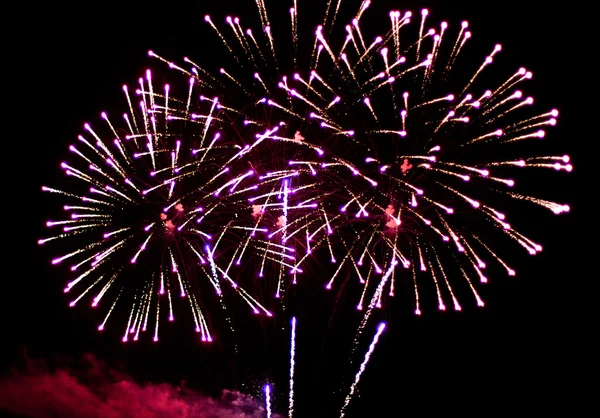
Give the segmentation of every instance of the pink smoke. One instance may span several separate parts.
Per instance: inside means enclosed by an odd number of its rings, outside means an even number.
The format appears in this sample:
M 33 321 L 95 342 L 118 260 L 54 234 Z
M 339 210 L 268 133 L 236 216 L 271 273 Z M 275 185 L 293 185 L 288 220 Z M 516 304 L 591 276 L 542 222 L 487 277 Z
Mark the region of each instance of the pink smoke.
M 24 417 L 35 418 L 57 417 L 66 418 L 208 418 L 262 418 L 266 416 L 264 408 L 259 401 L 241 393 L 232 391 L 223 391 L 221 399 L 214 399 L 182 386 L 173 386 L 169 384 L 138 384 L 130 377 L 109 367 L 91 355 L 86 355 L 83 359 L 84 367 L 73 370 L 66 368 L 50 371 L 45 362 L 28 359 L 26 368 L 15 369 L 7 376 L 0 380 L 0 411 Z

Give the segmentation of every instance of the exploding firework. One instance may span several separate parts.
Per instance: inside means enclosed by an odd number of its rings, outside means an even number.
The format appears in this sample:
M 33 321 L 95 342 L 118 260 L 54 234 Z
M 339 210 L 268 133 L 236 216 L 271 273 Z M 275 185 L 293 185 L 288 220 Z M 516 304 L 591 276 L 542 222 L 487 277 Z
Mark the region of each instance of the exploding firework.
M 543 156 L 530 143 L 545 138 L 545 128 L 555 125 L 558 113 L 554 108 L 531 114 L 533 100 L 516 88 L 533 77 L 530 71 L 518 67 L 504 77 L 499 66 L 497 79 L 489 75 L 502 47 L 495 44 L 478 65 L 466 57 L 471 34 L 465 21 L 454 30 L 446 21 L 430 25 L 428 10 L 419 13 L 390 11 L 388 30 L 374 35 L 360 29 L 371 2 L 365 1 L 342 29 L 339 20 L 341 2 L 328 1 L 324 19 L 310 36 L 300 36 L 295 5 L 291 10 L 291 47 L 277 50 L 279 36 L 273 33 L 264 2 L 258 1 L 260 27 L 243 29 L 239 17 L 226 17 L 222 28 L 207 15 L 204 20 L 232 59 L 230 65 L 214 71 L 185 57 L 181 65 L 149 52 L 186 82 L 180 92 L 172 92 L 169 85 L 157 87 L 149 70 L 133 94 L 124 88 L 129 109 L 120 129 L 103 113 L 103 134 L 87 123 L 77 145 L 69 147 L 78 162 L 61 164 L 71 181 L 64 189 L 43 188 L 69 198 L 67 220 L 49 221 L 47 226 L 63 228 L 60 234 L 40 240 L 40 244 L 70 237 L 74 250 L 54 259 L 53 263 L 72 262 L 71 270 L 77 274 L 64 291 L 78 290 L 73 306 L 86 294 L 93 293 L 92 306 L 105 299 L 108 311 L 101 330 L 119 299 L 131 304 L 124 340 L 146 329 L 150 317 L 155 317 L 154 338 L 158 339 L 158 317 L 173 319 L 173 296 L 186 297 L 203 340 L 212 340 L 199 291 L 206 284 L 223 303 L 223 285 L 244 299 L 255 313 L 272 313 L 238 283 L 242 277 L 265 278 L 277 299 L 313 259 L 328 257 L 335 268 L 324 284 L 329 290 L 341 274 L 355 275 L 363 290 L 356 309 L 366 310 L 365 321 L 386 295 L 393 296 L 399 276 L 406 277 L 414 294 L 415 314 L 421 314 L 421 286 L 432 282 L 438 309 L 461 309 L 455 283 L 464 283 L 478 306 L 484 306 L 475 282 L 487 282 L 485 257 L 505 268 L 509 276 L 516 273 L 492 248 L 491 241 L 503 236 L 535 255 L 542 246 L 511 227 L 503 210 L 513 199 L 538 204 L 558 214 L 569 210 L 569 206 L 515 192 L 510 170 L 530 167 L 572 171 L 568 156 Z M 328 256 L 314 257 L 322 248 Z
M 77 294 L 69 305 L 74 306 L 88 294 L 92 294 L 92 306 L 107 305 L 107 314 L 98 329 L 103 330 L 115 307 L 123 305 L 128 308 L 128 320 L 123 340 L 136 339 L 150 326 L 157 341 L 161 318 L 174 321 L 174 299 L 182 297 L 189 306 L 202 341 L 212 342 L 206 311 L 216 305 L 199 297 L 211 293 L 224 309 L 227 290 L 242 298 L 255 314 L 273 314 L 239 282 L 245 275 L 252 278 L 275 274 L 275 286 L 268 289 L 276 296 L 281 296 L 283 271 L 302 272 L 302 260 L 297 259 L 295 242 L 322 241 L 327 232 L 328 220 L 315 187 L 317 171 L 323 161 L 321 149 L 307 142 L 282 121 L 273 122 L 269 115 L 256 115 L 251 123 L 217 96 L 206 97 L 203 92 L 210 91 L 194 71 L 188 73 L 182 92 L 172 91 L 171 85 L 157 86 L 149 69 L 133 94 L 124 86 L 128 108 L 121 127 L 102 112 L 102 127 L 96 128 L 86 123 L 76 145 L 69 146 L 74 162 L 63 162 L 61 166 L 70 181 L 60 189 L 43 186 L 44 191 L 61 195 L 70 201 L 63 207 L 68 219 L 46 222 L 49 228 L 62 230 L 56 235 L 39 240 L 40 244 L 57 240 L 69 242 L 72 250 L 52 260 L 52 264 L 71 263 L 70 269 L 76 276 L 66 285 L 65 292 Z M 301 154 L 307 162 L 303 167 L 291 167 L 287 159 Z M 232 266 L 246 268 L 243 273 L 230 271 Z
M 541 245 L 512 227 L 506 211 L 521 201 L 546 208 L 556 214 L 568 212 L 570 206 L 518 192 L 518 180 L 526 176 L 525 169 L 573 170 L 567 155 L 553 156 L 540 153 L 547 129 L 557 124 L 557 109 L 535 109 L 534 100 L 520 89 L 533 75 L 527 68 L 505 68 L 501 62 L 502 46 L 490 45 L 489 54 L 476 63 L 469 55 L 469 23 L 431 22 L 427 9 L 417 13 L 392 11 L 384 17 L 389 27 L 373 34 L 362 23 L 370 14 L 370 2 L 365 0 L 344 26 L 340 25 L 341 1 L 328 1 L 324 19 L 307 36 L 298 24 L 297 6 L 290 9 L 291 33 L 274 33 L 263 0 L 257 0 L 261 23 L 244 29 L 240 18 L 227 16 L 221 24 L 207 16 L 203 19 L 232 60 L 215 70 L 211 62 L 171 61 L 152 51 L 148 55 L 168 67 L 181 91 L 158 85 L 148 71 L 134 92 L 124 88 L 129 109 L 119 127 L 103 113 L 102 129 L 86 124 L 78 143 L 70 148 L 75 161 L 61 164 L 70 181 L 63 187 L 43 189 L 68 199 L 66 220 L 48 221 L 48 226 L 62 231 L 39 242 L 70 241 L 72 250 L 54 259 L 53 264 L 69 262 L 75 276 L 64 290 L 75 295 L 72 306 L 90 293 L 93 306 L 104 304 L 108 313 L 99 328 L 103 329 L 115 307 L 123 305 L 128 317 L 123 339 L 136 338 L 150 326 L 157 341 L 160 318 L 174 320 L 174 299 L 181 298 L 189 305 L 202 340 L 213 340 L 206 313 L 232 295 L 242 298 L 254 313 L 272 314 L 273 310 L 249 291 L 261 282 L 277 300 L 314 262 L 331 261 L 333 269 L 322 285 L 331 290 L 343 274 L 361 286 L 357 309 L 365 312 L 358 330 L 360 334 L 375 310 L 402 288 L 412 292 L 415 314 L 421 315 L 422 295 L 430 295 L 439 310 L 461 310 L 461 296 L 467 296 L 478 306 L 485 305 L 477 286 L 488 281 L 487 263 L 502 267 L 510 277 L 517 273 L 493 246 L 503 239 L 533 255 L 542 250 Z M 385 326 L 380 324 L 340 411 L 343 417 L 369 359 Z M 296 319 L 291 325 L 289 416 L 294 414 Z M 271 411 L 273 388 L 266 385 L 267 411 Z M 292 39 L 282 49 L 280 39 Z
M 310 229 L 302 225 L 308 239 L 303 246 L 296 242 L 295 253 L 302 260 L 310 254 L 314 260 L 331 260 L 333 273 L 322 284 L 330 290 L 341 275 L 355 280 L 362 290 L 356 308 L 364 312 L 359 335 L 374 311 L 401 288 L 412 292 L 415 315 L 421 315 L 424 295 L 431 296 L 433 307 L 462 311 L 461 297 L 480 307 L 484 305 L 479 288 L 498 267 L 513 277 L 516 273 L 497 248 L 503 240 L 535 256 L 543 247 L 510 224 L 508 211 L 522 202 L 539 206 L 557 214 L 568 212 L 570 206 L 518 192 L 519 179 L 527 179 L 527 170 L 573 171 L 568 155 L 548 155 L 543 152 L 546 130 L 557 124 L 558 110 L 550 108 L 536 109 L 533 99 L 520 90 L 533 76 L 530 70 L 501 63 L 502 46 L 491 44 L 487 56 L 471 57 L 469 23 L 432 22 L 426 9 L 417 13 L 393 11 L 384 16 L 389 25 L 378 34 L 365 30 L 371 2 L 365 0 L 344 27 L 339 24 L 342 1 L 328 1 L 324 19 L 315 23 L 314 32 L 306 36 L 299 25 L 296 3 L 290 10 L 290 33 L 274 33 L 264 1 L 257 0 L 261 27 L 243 27 L 240 18 L 228 16 L 221 23 L 206 15 L 205 21 L 233 60 L 210 76 L 237 92 L 239 103 L 253 103 L 245 108 L 248 123 L 254 123 L 253 115 L 267 113 L 293 127 L 298 139 L 321 149 L 327 160 L 317 166 L 313 160 L 288 159 L 288 164 L 318 169 L 318 194 L 327 232 L 322 241 L 312 246 Z M 343 416 L 370 355 L 384 327 L 380 327 L 345 402 Z M 293 327 L 290 381 L 290 417 L 293 411 L 295 320 Z M 279 283 L 296 281 L 295 268 L 281 275 Z M 185 60 L 208 80 L 209 71 Z M 175 69 L 182 67 L 152 53 Z
M 501 54 L 501 45 L 490 45 L 489 54 L 476 61 L 468 56 L 470 33 L 467 21 L 453 25 L 446 22 L 430 23 L 429 10 L 423 9 L 419 13 L 392 11 L 386 16 L 388 27 L 380 33 L 366 33 L 360 24 L 369 14 L 370 1 L 364 1 L 345 27 L 339 24 L 341 1 L 328 1 L 324 21 L 315 23 L 316 31 L 305 37 L 300 35 L 296 5 L 290 9 L 291 34 L 274 34 L 264 1 L 257 1 L 261 24 L 260 28 L 244 28 L 239 17 L 226 16 L 222 25 L 205 15 L 205 20 L 233 59 L 229 68 L 223 67 L 211 77 L 239 91 L 240 103 L 255 103 L 249 115 L 265 112 L 297 129 L 298 139 L 321 149 L 329 161 L 321 163 L 318 186 L 324 197 L 321 205 L 329 234 L 321 245 L 336 268 L 324 287 L 331 289 L 339 275 L 355 276 L 364 289 L 356 308 L 370 314 L 372 308 L 382 306 L 384 295 L 394 296 L 399 276 L 414 295 L 414 313 L 421 315 L 421 287 L 430 282 L 438 309 L 445 310 L 449 304 L 456 310 L 461 310 L 459 293 L 469 294 L 475 305 L 484 306 L 476 283 L 487 283 L 486 262 L 503 267 L 509 276 L 517 274 L 494 248 L 494 242 L 502 239 L 520 246 L 533 256 L 543 247 L 511 226 L 505 210 L 520 200 L 535 204 L 559 214 L 568 211 L 570 206 L 516 192 L 515 170 L 530 169 L 573 170 L 567 155 L 550 156 L 539 153 L 546 129 L 557 124 L 557 109 L 535 110 L 533 98 L 526 96 L 519 87 L 533 77 L 527 68 L 509 68 L 495 63 Z M 289 164 L 314 168 L 314 161 L 289 160 Z M 284 36 L 293 42 L 282 51 L 276 50 Z M 304 250 L 307 255 L 311 249 L 309 235 Z M 177 70 L 178 65 L 156 56 Z M 209 73 L 195 64 L 198 72 Z

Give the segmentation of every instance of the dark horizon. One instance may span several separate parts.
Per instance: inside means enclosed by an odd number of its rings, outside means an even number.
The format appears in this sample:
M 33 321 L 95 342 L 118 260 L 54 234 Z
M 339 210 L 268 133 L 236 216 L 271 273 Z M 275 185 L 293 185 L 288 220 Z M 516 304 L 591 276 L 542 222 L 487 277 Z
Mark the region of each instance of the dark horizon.
M 569 154 L 574 172 L 557 174 L 542 170 L 530 173 L 535 179 L 549 179 L 537 195 L 571 205 L 570 213 L 558 216 L 533 204 L 510 219 L 545 248 L 532 258 L 517 244 L 504 249 L 518 275 L 495 274 L 480 291 L 487 306 L 480 308 L 465 297 L 462 312 L 436 311 L 434 295 L 423 296 L 425 307 L 420 317 L 414 316 L 410 296 L 398 295 L 393 304 L 379 311 L 365 331 L 354 364 L 347 364 L 349 350 L 359 318 L 354 309 L 357 289 L 321 291 L 321 285 L 299 290 L 289 309 L 298 316 L 297 371 L 295 386 L 296 417 L 339 417 L 339 411 L 378 322 L 388 323 L 347 412 L 347 417 L 386 416 L 397 412 L 412 415 L 429 413 L 491 415 L 503 410 L 541 415 L 567 408 L 569 385 L 575 374 L 570 346 L 576 341 L 571 296 L 581 281 L 576 255 L 579 251 L 576 219 L 580 210 L 576 194 L 580 147 L 571 133 L 578 116 L 573 104 L 572 59 L 556 56 L 557 46 L 576 42 L 572 28 L 557 29 L 557 23 L 567 19 L 562 9 L 539 9 L 515 1 L 473 6 L 466 2 L 396 2 L 388 0 L 373 3 L 386 26 L 390 20 L 380 11 L 396 8 L 415 11 L 427 6 L 435 23 L 445 19 L 452 25 L 468 19 L 474 40 L 474 62 L 479 63 L 497 42 L 504 47 L 499 59 L 509 63 L 508 68 L 526 67 L 535 76 L 522 90 L 535 98 L 538 110 L 559 109 L 558 126 L 547 129 L 547 155 Z M 4 370 L 31 370 L 22 359 L 34 359 L 39 375 L 62 369 L 97 388 L 119 375 L 142 393 L 148 386 L 164 384 L 171 401 L 189 391 L 191 400 L 219 398 L 223 389 L 240 392 L 264 402 L 260 389 L 269 380 L 275 387 L 275 412 L 287 416 L 287 377 L 289 370 L 289 331 L 279 332 L 289 318 L 279 318 L 270 324 L 265 317 L 238 314 L 237 336 L 218 336 L 214 345 L 202 344 L 190 323 L 166 325 L 158 344 L 149 336 L 123 344 L 120 331 L 97 332 L 99 316 L 85 304 L 70 309 L 62 289 L 68 280 L 63 269 L 54 268 L 50 262 L 59 247 L 37 246 L 37 239 L 46 236 L 44 223 L 60 201 L 41 192 L 41 186 L 60 185 L 64 178 L 59 167 L 86 121 L 97 120 L 101 111 L 117 113 L 126 110 L 121 85 L 132 84 L 152 62 L 146 54 L 150 49 L 179 63 L 185 55 L 197 61 L 220 60 L 219 54 L 203 57 L 204 44 L 219 42 L 215 35 L 206 41 L 197 38 L 206 13 L 219 20 L 239 8 L 253 14 L 240 16 L 244 23 L 259 26 L 255 3 L 250 0 L 241 6 L 218 1 L 207 5 L 178 1 L 156 8 L 139 1 L 134 4 L 85 4 L 74 10 L 64 5 L 40 5 L 28 26 L 36 41 L 29 42 L 25 31 L 16 57 L 23 55 L 23 91 L 18 91 L 17 110 L 22 120 L 18 139 L 24 163 L 17 167 L 17 154 L 4 154 L 20 173 L 13 203 L 25 207 L 17 222 L 9 218 L 11 235 L 19 238 L 9 256 L 20 267 L 4 270 L 10 287 L 5 291 L 8 331 L 4 335 L 12 355 L 4 357 Z M 346 1 L 346 9 L 357 10 L 361 1 Z M 108 370 L 109 377 L 96 375 L 96 368 Z M 13 377 L 4 378 L 4 384 L 19 380 Z M 564 46 L 561 54 L 576 54 Z M 160 391 L 147 393 L 155 399 Z

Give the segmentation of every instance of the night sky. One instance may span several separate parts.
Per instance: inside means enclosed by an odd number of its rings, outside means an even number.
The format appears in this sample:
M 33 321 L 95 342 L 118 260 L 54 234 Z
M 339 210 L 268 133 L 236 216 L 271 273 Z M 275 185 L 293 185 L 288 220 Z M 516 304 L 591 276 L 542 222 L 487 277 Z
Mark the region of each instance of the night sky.
M 13 196 L 4 200 L 4 205 L 15 205 L 8 219 L 10 255 L 5 261 L 3 342 L 10 348 L 3 357 L 5 376 L 0 387 L 0 408 L 23 417 L 117 417 L 238 416 L 239 411 L 256 409 L 252 400 L 236 394 L 237 403 L 221 397 L 224 388 L 264 400 L 260 389 L 267 380 L 275 381 L 275 412 L 287 414 L 288 331 L 277 334 L 264 318 L 240 319 L 238 355 L 227 338 L 209 347 L 200 343 L 192 328 L 169 324 L 157 345 L 148 338 L 123 345 L 118 334 L 97 332 L 98 317 L 86 305 L 71 309 L 62 291 L 67 279 L 62 270 L 52 268 L 50 261 L 60 246 L 39 247 L 35 241 L 45 235 L 46 211 L 58 202 L 40 191 L 41 185 L 58 185 L 63 178 L 59 165 L 84 124 L 105 110 L 116 114 L 125 110 L 121 86 L 134 83 L 152 61 L 146 56 L 149 49 L 176 61 L 188 56 L 198 62 L 220 58 L 210 47 L 220 42 L 207 28 L 202 16 L 209 13 L 217 23 L 238 9 L 240 18 L 258 29 L 258 19 L 253 0 L 214 2 L 174 1 L 150 5 L 143 1 L 66 4 L 47 3 L 21 12 L 28 17 L 13 42 L 18 46 L 10 65 L 19 69 L 17 79 L 3 81 L 22 85 L 8 101 L 14 104 L 15 120 L 5 120 L 5 125 L 20 126 L 5 142 L 14 144 L 4 156 L 12 170 Z M 542 416 L 565 406 L 573 367 L 570 341 L 578 340 L 571 317 L 572 295 L 582 279 L 576 264 L 578 159 L 572 128 L 577 117 L 572 98 L 569 39 L 570 31 L 557 28 L 557 22 L 566 17 L 562 9 L 537 10 L 518 1 L 484 2 L 453 1 L 401 2 L 378 0 L 364 18 L 373 27 L 390 25 L 385 12 L 391 8 L 416 11 L 428 6 L 434 23 L 445 19 L 452 25 L 468 19 L 477 51 L 490 51 L 497 42 L 504 46 L 499 58 L 512 68 L 527 67 L 535 76 L 522 89 L 536 98 L 537 114 L 555 107 L 561 111 L 556 127 L 547 129 L 548 154 L 570 154 L 575 170 L 571 174 L 537 171 L 536 176 L 549 175 L 541 197 L 571 204 L 571 213 L 559 216 L 533 205 L 510 215 L 523 232 L 544 246 L 544 252 L 530 258 L 518 244 L 508 248 L 508 259 L 518 272 L 516 278 L 498 274 L 480 291 L 487 305 L 481 310 L 464 301 L 464 312 L 438 312 L 433 305 L 420 318 L 413 315 L 410 298 L 399 298 L 376 315 L 389 323 L 348 411 L 347 417 L 412 416 L 433 414 L 486 416 L 502 411 Z M 299 316 L 296 394 L 296 417 L 337 417 L 360 361 L 348 365 L 348 351 L 357 320 L 354 291 L 325 293 L 321 287 L 300 290 L 293 305 Z M 121 415 L 102 412 L 114 397 L 114 405 L 124 404 Z M 81 391 L 83 387 L 94 387 L 104 395 L 90 400 Z M 203 406 L 202 411 L 184 408 L 194 401 Z M 487 52 L 475 53 L 473 61 L 479 63 Z M 356 10 L 360 2 L 347 2 L 346 8 Z M 299 8 L 307 7 L 305 1 L 299 0 Z M 129 385 L 117 385 L 124 378 Z

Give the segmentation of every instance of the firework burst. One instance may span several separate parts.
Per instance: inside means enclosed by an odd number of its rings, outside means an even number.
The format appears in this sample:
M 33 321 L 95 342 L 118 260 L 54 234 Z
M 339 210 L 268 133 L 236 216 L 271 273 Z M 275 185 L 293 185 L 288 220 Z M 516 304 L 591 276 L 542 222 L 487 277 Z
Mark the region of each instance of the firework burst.
M 209 98 L 202 94 L 202 85 L 193 73 L 188 74 L 185 91 L 173 93 L 171 85 L 164 85 L 158 91 L 149 69 L 134 93 L 123 87 L 130 110 L 123 115 L 123 129 L 102 113 L 103 128 L 95 128 L 86 123 L 76 145 L 69 146 L 75 161 L 60 164 L 70 181 L 62 189 L 43 187 L 44 191 L 61 195 L 70 201 L 63 207 L 69 219 L 46 222 L 50 229 L 62 228 L 61 233 L 39 240 L 40 244 L 68 238 L 73 250 L 54 259 L 52 264 L 71 263 L 70 270 L 77 275 L 65 288 L 65 293 L 77 293 L 70 306 L 74 306 L 86 295 L 93 294 L 92 307 L 104 303 L 108 306 L 107 315 L 98 328 L 103 330 L 119 299 L 129 306 L 128 321 L 123 340 L 135 339 L 153 322 L 154 340 L 158 340 L 160 317 L 174 321 L 173 299 L 184 298 L 189 305 L 202 341 L 213 341 L 205 313 L 211 303 L 200 299 L 200 294 L 213 294 L 225 308 L 225 287 L 245 301 L 254 314 L 273 315 L 267 308 L 240 285 L 241 271 L 231 272 L 232 265 L 253 269 L 251 277 L 276 276 L 271 293 L 281 297 L 283 272 L 302 273 L 302 260 L 297 259 L 295 244 L 299 239 L 303 246 L 312 239 L 319 241 L 326 235 L 327 219 L 319 201 L 322 195 L 315 192 L 316 175 L 322 161 L 320 149 L 302 141 L 298 133 L 291 133 L 285 123 L 255 118 L 256 123 L 249 123 L 238 111 L 223 104 L 217 96 Z M 285 156 L 306 155 L 312 162 L 300 167 L 289 164 Z
M 558 214 L 570 211 L 568 205 L 518 192 L 518 180 L 527 176 L 526 169 L 572 172 L 569 156 L 542 153 L 547 129 L 557 124 L 557 109 L 539 108 L 521 89 L 533 76 L 528 69 L 501 64 L 502 46 L 490 44 L 489 53 L 478 60 L 469 56 L 469 23 L 432 22 L 428 12 L 390 11 L 378 25 L 362 24 L 371 12 L 368 0 L 350 15 L 342 7 L 342 0 L 328 0 L 324 17 L 306 32 L 295 2 L 289 13 L 291 33 L 273 30 L 264 1 L 257 0 L 260 21 L 248 28 L 238 17 L 227 16 L 218 22 L 208 15 L 203 20 L 231 59 L 223 59 L 215 69 L 211 59 L 172 61 L 150 50 L 149 55 L 173 73 L 185 88 L 175 94 L 165 87 L 158 90 L 148 72 L 133 95 L 125 90 L 129 107 L 120 130 L 103 114 L 105 135 L 85 125 L 86 132 L 71 149 L 80 164 L 62 163 L 72 188 L 44 190 L 66 196 L 73 202 L 64 207 L 70 219 L 47 223 L 63 231 L 39 243 L 69 238 L 76 249 L 53 260 L 54 265 L 68 260 L 77 274 L 64 291 L 78 290 L 72 305 L 91 292 L 94 307 L 111 294 L 102 328 L 120 299 L 129 310 L 124 340 L 145 330 L 149 319 L 156 317 L 154 339 L 158 339 L 159 317 L 173 319 L 173 298 L 182 297 L 188 302 L 203 340 L 211 341 L 202 288 L 206 286 L 224 307 L 225 289 L 246 301 L 253 312 L 272 316 L 271 302 L 258 301 L 247 289 L 263 283 L 274 298 L 282 300 L 288 285 L 300 282 L 298 275 L 310 271 L 311 263 L 332 262 L 322 285 L 331 290 L 343 277 L 355 280 L 361 291 L 356 306 L 363 313 L 359 336 L 374 312 L 401 289 L 412 294 L 415 314 L 420 316 L 426 295 L 439 310 L 461 310 L 463 298 L 478 306 L 485 306 L 478 287 L 489 280 L 485 268 L 494 263 L 512 277 L 517 273 L 493 247 L 503 239 L 535 256 L 543 247 L 510 224 L 510 209 L 520 202 L 536 205 Z M 385 325 L 380 324 L 340 414 L 344 413 Z M 292 321 L 289 415 L 293 415 L 296 321 Z M 270 412 L 272 386 L 265 389 Z M 351 18 L 341 25 L 342 14 Z
M 497 263 L 512 277 L 516 271 L 493 250 L 492 240 L 507 238 L 533 255 L 541 251 L 542 246 L 512 227 L 504 211 L 520 199 L 546 208 L 557 214 L 569 211 L 568 205 L 513 192 L 517 187 L 511 170 L 547 168 L 558 171 L 572 171 L 568 156 L 541 155 L 533 142 L 543 141 L 547 129 L 557 124 L 557 109 L 535 110 L 534 101 L 519 89 L 533 76 L 526 68 L 509 68 L 495 63 L 500 57 L 502 45 L 490 45 L 489 54 L 476 63 L 467 55 L 471 34 L 468 23 L 431 22 L 428 9 L 419 13 L 392 11 L 386 17 L 388 28 L 380 33 L 367 33 L 360 24 L 369 14 L 370 1 L 365 1 L 344 27 L 339 24 L 340 2 L 329 1 L 323 22 L 304 38 L 298 30 L 296 7 L 290 9 L 293 46 L 280 53 L 275 46 L 286 34 L 274 34 L 264 2 L 257 2 L 262 27 L 244 29 L 238 17 L 226 17 L 222 26 L 206 15 L 205 20 L 233 59 L 231 69 L 222 68 L 213 76 L 193 63 L 204 82 L 213 80 L 239 92 L 238 102 L 258 105 L 245 108 L 248 116 L 266 112 L 297 130 L 295 137 L 323 151 L 330 161 L 321 163 L 318 186 L 325 197 L 322 207 L 329 233 L 322 245 L 337 268 L 325 285 L 329 290 L 341 274 L 355 275 L 364 290 L 356 308 L 381 307 L 384 295 L 392 296 L 399 276 L 406 277 L 414 294 L 415 314 L 421 315 L 420 287 L 427 281 L 433 284 L 438 309 L 462 309 L 455 286 L 465 287 L 477 306 L 485 305 L 475 285 L 489 281 L 484 272 L 488 262 Z M 314 170 L 314 161 L 289 160 L 289 164 L 305 165 Z M 160 57 L 173 68 L 181 67 Z
M 64 208 L 71 213 L 69 220 L 47 223 L 62 226 L 64 233 L 41 242 L 72 235 L 79 241 L 78 249 L 52 261 L 77 260 L 70 269 L 83 271 L 65 290 L 93 281 L 78 297 L 97 287 L 96 305 L 126 267 L 147 253 L 152 280 L 137 285 L 127 333 L 136 333 L 145 326 L 154 292 L 168 294 L 168 318 L 172 318 L 172 293 L 187 296 L 204 339 L 210 339 L 202 312 L 187 277 L 197 266 L 219 296 L 222 282 L 235 289 L 256 312 L 271 313 L 233 280 L 250 264 L 252 276 L 269 277 L 274 297 L 280 297 L 319 248 L 323 248 L 336 269 L 324 285 L 330 290 L 339 274 L 354 274 L 364 289 L 356 308 L 381 307 L 384 294 L 393 297 L 400 266 L 413 283 L 415 314 L 421 314 L 420 287 L 425 280 L 434 283 L 438 309 L 462 309 L 452 282 L 464 281 L 478 306 L 484 306 L 474 282 L 486 282 L 486 258 L 504 267 L 510 276 L 516 273 L 490 246 L 490 235 L 498 232 L 535 255 L 542 247 L 510 226 L 502 205 L 514 199 L 541 205 L 558 214 L 569 210 L 569 206 L 515 192 L 509 170 L 530 167 L 572 171 L 568 156 L 544 156 L 528 143 L 543 140 L 546 128 L 555 125 L 558 113 L 554 108 L 531 114 L 533 100 L 517 89 L 533 75 L 522 67 L 495 81 L 484 79 L 503 48 L 495 44 L 477 66 L 464 58 L 471 35 L 466 21 L 454 28 L 446 22 L 429 25 L 429 13 L 389 12 L 389 29 L 379 34 L 365 33 L 360 27 L 371 3 L 366 1 L 343 29 L 337 22 L 340 3 L 329 2 L 324 20 L 309 37 L 301 37 L 297 24 L 297 8 L 291 10 L 293 48 L 278 53 L 264 3 L 259 2 L 261 27 L 243 29 L 239 17 L 225 17 L 223 31 L 208 15 L 204 19 L 233 59 L 231 66 L 212 71 L 186 58 L 181 66 L 150 51 L 149 55 L 188 80 L 181 92 L 155 88 L 150 71 L 141 80 L 134 96 L 125 90 L 129 106 L 124 129 L 117 129 L 103 113 L 110 141 L 103 140 L 88 123 L 78 145 L 70 148 L 86 169 L 63 163 L 65 173 L 88 189 L 74 193 L 45 188 L 75 198 L 77 203 Z M 100 234 L 100 240 L 89 240 L 90 234 Z
M 340 23 L 342 1 L 328 1 L 324 20 L 315 23 L 312 34 L 299 29 L 296 3 L 290 10 L 290 33 L 274 33 L 264 1 L 257 1 L 261 27 L 243 27 L 239 17 L 226 17 L 221 24 L 208 15 L 204 19 L 233 59 L 231 64 L 214 74 L 215 80 L 238 91 L 240 103 L 256 103 L 248 115 L 266 112 L 294 127 L 298 139 L 319 148 L 328 160 L 320 164 L 318 186 L 323 198 L 321 205 L 328 233 L 318 245 L 301 247 L 307 257 L 318 248 L 325 252 L 313 259 L 329 259 L 334 267 L 324 286 L 331 290 L 341 275 L 355 280 L 362 290 L 356 308 L 364 313 L 358 332 L 359 336 L 376 309 L 401 289 L 413 293 L 414 314 L 422 314 L 423 296 L 430 296 L 438 310 L 462 310 L 462 298 L 479 307 L 485 306 L 479 288 L 499 267 L 512 277 L 517 272 L 494 247 L 503 240 L 535 256 L 543 247 L 510 224 L 510 210 L 521 202 L 537 205 L 556 214 L 568 212 L 570 206 L 517 191 L 519 180 L 527 177 L 527 170 L 573 171 L 568 155 L 548 155 L 543 152 L 546 131 L 557 124 L 558 110 L 550 108 L 537 109 L 533 99 L 522 90 L 533 75 L 527 68 L 502 64 L 502 45 L 490 44 L 488 54 L 475 59 L 469 56 L 469 22 L 432 22 L 428 11 L 392 11 L 384 16 L 389 25 L 376 34 L 364 29 L 371 2 L 365 0 L 343 27 Z M 315 167 L 313 160 L 304 163 L 296 158 L 288 163 Z M 281 39 L 292 39 L 292 43 L 278 50 Z M 348 402 L 360 377 L 360 372 L 348 398 Z M 175 69 L 178 65 L 161 58 Z

